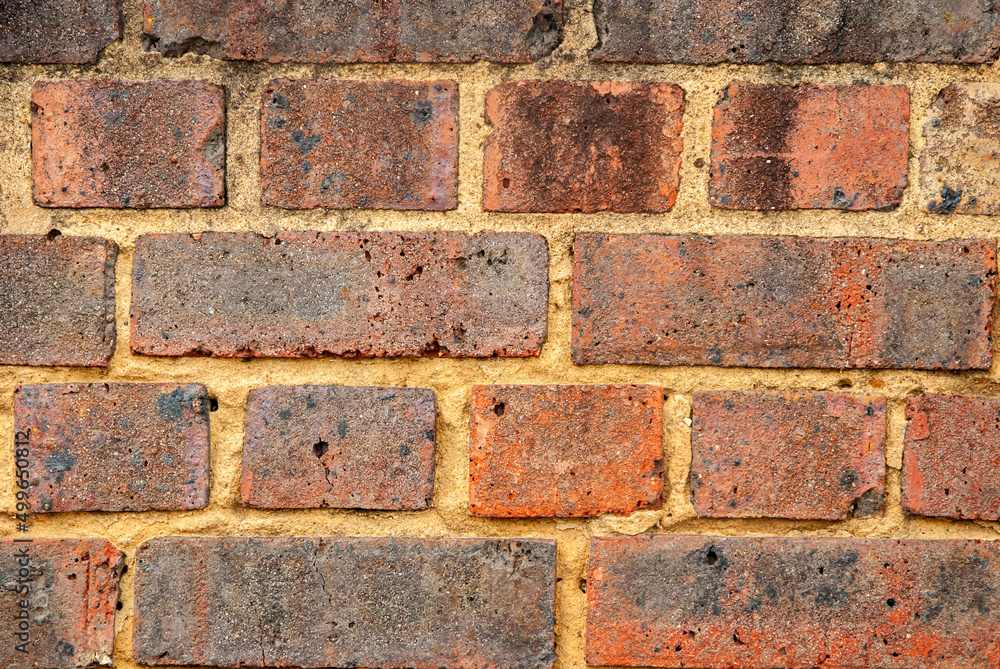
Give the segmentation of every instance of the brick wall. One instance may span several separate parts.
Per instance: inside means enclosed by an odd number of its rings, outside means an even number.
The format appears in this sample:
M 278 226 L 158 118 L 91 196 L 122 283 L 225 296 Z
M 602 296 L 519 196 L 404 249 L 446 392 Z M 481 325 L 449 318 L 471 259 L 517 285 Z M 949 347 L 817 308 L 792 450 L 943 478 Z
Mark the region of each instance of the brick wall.
M 1000 485 L 1000 374 L 993 362 L 1000 140 L 1000 14 L 994 0 L 827 3 L 808 0 L 468 0 L 464 2 L 260 0 L 12 0 L 0 7 L 0 429 L 5 492 L 0 501 L 0 667 L 218 666 L 533 668 L 607 666 L 968 668 L 1000 665 Z

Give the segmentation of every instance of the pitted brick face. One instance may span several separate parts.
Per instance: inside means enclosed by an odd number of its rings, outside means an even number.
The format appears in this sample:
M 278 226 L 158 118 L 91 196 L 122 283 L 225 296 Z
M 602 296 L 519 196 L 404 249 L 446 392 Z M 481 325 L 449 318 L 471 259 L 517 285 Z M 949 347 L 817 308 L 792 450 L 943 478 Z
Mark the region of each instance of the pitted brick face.
M 0 62 L 24 64 L 37 63 L 81 64 L 96 62 L 101 51 L 122 36 L 122 0 L 76 0 L 70 3 L 63 0 L 3 0 L 0 10 Z

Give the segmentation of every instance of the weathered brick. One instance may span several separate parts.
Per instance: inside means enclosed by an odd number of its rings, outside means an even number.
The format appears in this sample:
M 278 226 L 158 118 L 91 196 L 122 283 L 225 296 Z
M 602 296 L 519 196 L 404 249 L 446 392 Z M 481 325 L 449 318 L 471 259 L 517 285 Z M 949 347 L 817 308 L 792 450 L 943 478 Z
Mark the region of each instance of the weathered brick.
M 129 81 L 98 79 L 36 82 L 32 91 L 32 154 L 35 203 L 50 207 L 173 208 L 222 206 L 225 202 L 224 166 L 225 160 L 225 95 L 220 88 L 197 81 Z
M 788 86 L 732 82 L 723 93 L 714 111 L 709 198 L 712 206 L 731 209 L 771 210 L 802 209 L 888 210 L 898 207 L 907 184 L 909 94 L 907 86 L 825 85 Z
M 277 4 L 268 0 L 146 0 L 144 7 L 145 48 L 171 56 L 195 53 L 231 60 L 311 62 L 460 62 L 489 61 L 505 63 L 532 62 L 549 55 L 561 42 L 562 0 L 352 0 L 348 2 L 318 2 L 314 0 L 291 0 Z
M 79 64 L 96 62 L 101 50 L 121 37 L 122 16 L 120 0 L 77 0 L 73 2 L 62 0 L 3 0 L 0 11 L 0 62 L 19 63 L 48 63 Z
M 768 538 L 673 536 L 592 539 L 587 594 L 587 664 L 598 665 L 765 669 L 773 667 L 810 668 L 960 669 L 996 666 L 1000 659 L 1000 599 L 996 585 L 1000 575 L 1000 542 L 943 540 L 936 541 L 835 538 Z
M 920 159 L 921 171 L 921 208 L 926 212 L 944 214 L 954 213 L 1000 215 L 1000 153 L 1000 84 L 982 83 L 955 83 L 942 90 L 930 109 L 923 133 L 926 145 Z
M 114 352 L 116 340 L 114 280 L 118 246 L 111 241 L 90 237 L 72 237 L 51 235 L 0 235 L 0 364 L 47 366 L 106 366 Z
M 902 505 L 907 512 L 918 515 L 990 520 L 1000 520 L 1000 486 L 995 475 L 1000 467 L 1000 399 L 983 397 L 925 394 L 908 399 L 906 409 L 907 426 L 902 471 Z
M 546 239 L 530 233 L 482 233 L 472 236 L 460 233 L 284 232 L 270 239 L 251 233 L 147 234 L 137 239 L 133 265 L 130 344 L 134 353 L 157 355 L 207 355 L 231 357 L 398 356 L 488 357 L 537 355 L 545 339 L 547 324 L 548 258 Z
M 470 510 L 475 515 L 499 517 L 554 517 L 594 516 L 606 513 L 626 514 L 641 509 L 660 509 L 663 489 L 662 469 L 663 465 L 662 425 L 663 393 L 660 387 L 629 385 L 601 386 L 474 386 L 471 399 Z
M 555 542 L 550 540 L 480 539 L 164 537 L 144 543 L 138 548 L 133 653 L 139 664 L 161 665 L 349 667 L 436 669 L 549 668 L 554 662 Z
M 345 208 L 447 210 L 457 207 L 458 126 L 458 86 L 452 81 L 410 81 L 288 80 L 273 80 L 263 89 L 261 123 L 262 204 L 288 208 Z
M 1000 17 L 996 0 L 898 0 L 888 3 L 869 0 L 850 2 L 828 2 L 824 0 L 670 0 L 658 3 L 653 11 L 645 0 L 595 0 L 594 13 L 599 45 L 591 54 L 596 60 L 614 62 L 707 64 L 724 63 L 767 63 L 802 64 L 899 62 L 976 63 L 993 62 L 1000 47 Z
M 665 212 L 671 209 L 677 197 L 682 143 L 681 132 L 685 102 L 684 92 L 676 85 L 663 83 L 605 82 L 522 81 L 503 84 L 491 90 L 486 99 L 485 121 L 493 127 L 484 149 L 484 210 L 515 212 L 589 212 L 608 210 L 619 212 Z
M 722 237 L 577 234 L 575 246 L 573 313 L 573 361 L 577 364 L 634 364 L 846 368 L 989 369 L 992 359 L 992 318 L 996 267 L 995 244 L 981 239 L 928 242 L 876 239 L 823 239 L 784 237 Z
M 693 504 L 700 517 L 768 517 L 829 520 L 882 516 L 885 472 L 884 443 L 886 431 L 886 402 L 884 397 L 804 391 L 754 391 L 740 392 L 710 391 L 693 394 L 691 487 Z
M 0 646 L 0 666 L 8 668 L 87 669 L 112 666 L 115 633 L 114 622 L 118 597 L 118 587 L 124 555 L 105 539 L 36 539 L 26 540 L 0 539 L 0 606 L 4 614 L 4 641 Z
M 397 510 L 425 509 L 431 505 L 435 459 L 436 404 L 434 391 L 425 389 L 327 386 L 272 386 L 250 390 L 246 408 L 243 455 L 242 501 L 249 506 L 265 508 L 351 508 Z

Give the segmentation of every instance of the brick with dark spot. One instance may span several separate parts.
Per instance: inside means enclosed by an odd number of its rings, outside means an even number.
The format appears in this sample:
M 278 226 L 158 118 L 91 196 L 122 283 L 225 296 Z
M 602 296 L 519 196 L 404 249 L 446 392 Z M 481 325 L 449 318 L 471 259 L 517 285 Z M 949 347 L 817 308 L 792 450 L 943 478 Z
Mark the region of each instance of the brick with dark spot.
M 503 84 L 491 90 L 486 99 L 485 120 L 492 128 L 484 150 L 484 210 L 514 212 L 663 212 L 671 210 L 678 193 L 685 93 L 676 85 L 663 83 L 524 81 Z
M 14 393 L 14 425 L 19 441 L 28 443 L 14 448 L 27 448 L 30 477 L 27 500 L 33 512 L 187 510 L 206 507 L 209 493 L 209 400 L 205 386 L 199 384 L 145 383 L 75 383 L 20 385 Z
M 989 369 L 992 359 L 992 317 L 996 272 L 995 243 L 979 239 L 926 242 L 879 239 L 822 239 L 798 237 L 719 237 L 600 234 L 576 235 L 573 306 L 573 361 L 577 364 L 635 364 L 775 367 L 947 369 Z
M 36 82 L 32 90 L 32 154 L 35 203 L 45 207 L 176 208 L 213 207 L 225 204 L 225 95 L 220 88 L 197 81 L 132 81 L 93 79 Z
M 546 337 L 548 305 L 548 252 L 545 238 L 531 233 L 482 233 L 474 235 L 446 232 L 414 233 L 360 232 L 283 232 L 270 239 L 251 233 L 209 233 L 197 234 L 147 234 L 137 239 L 133 263 L 130 343 L 133 352 L 150 355 L 209 355 L 227 357 L 310 357 L 329 355 L 352 357 L 412 356 L 473 357 L 537 355 Z
M 765 517 L 825 520 L 882 516 L 884 502 L 886 409 L 885 397 L 805 391 L 706 391 L 693 394 L 691 486 L 693 506 L 701 517 Z
M 763 538 L 660 535 L 654 537 L 592 538 L 587 593 L 586 664 L 592 665 L 726 668 L 730 667 L 803 669 L 820 666 L 834 668 L 880 667 L 888 669 L 960 669 L 995 666 L 1000 660 L 1000 601 L 997 586 L 1000 575 L 1000 542 L 948 540 L 923 541 L 840 538 Z
M 262 204 L 286 208 L 445 210 L 457 207 L 458 147 L 458 85 L 452 81 L 408 81 L 294 80 L 280 79 L 269 82 L 262 94 L 261 133 Z
M 722 93 L 714 112 L 709 199 L 713 207 L 750 210 L 795 209 L 888 210 L 898 208 L 907 184 L 909 93 L 907 86 L 821 85 L 788 86 L 734 82 Z
M 662 426 L 663 392 L 660 387 L 635 385 L 553 386 L 473 386 L 471 404 L 470 475 L 470 511 L 475 515 L 497 517 L 587 517 L 606 513 L 627 514 L 637 510 L 662 508 L 663 464 Z
M 548 56 L 561 42 L 562 0 L 352 0 L 346 1 L 298 0 L 276 3 L 266 0 L 147 0 L 144 5 L 144 42 L 147 50 L 175 57 L 191 52 L 228 60 L 328 63 L 442 62 L 471 62 L 528 63 Z
M 436 669 L 548 669 L 555 662 L 554 627 L 556 551 L 555 540 L 493 539 L 320 538 L 161 537 L 143 544 L 137 549 L 136 599 L 132 645 L 134 658 L 139 664 L 280 667 L 350 667 Z
M 419 510 L 431 506 L 435 459 L 436 403 L 432 389 L 329 386 L 271 386 L 251 390 L 247 401 L 243 450 L 242 500 L 245 505 L 262 508 L 349 508 L 395 510 Z
M 44 366 L 106 366 L 114 352 L 116 340 L 114 280 L 118 246 L 113 242 L 99 238 L 62 236 L 56 231 L 47 235 L 0 235 L 0 364 Z
M 121 0 L 77 0 L 73 2 L 62 0 L 3 0 L 0 11 L 0 62 L 24 64 L 39 63 L 79 64 L 96 62 L 102 49 L 121 37 L 122 21 Z
M 124 554 L 103 538 L 63 539 L 35 538 L 20 541 L 0 538 L 0 607 L 6 619 L 5 640 L 0 646 L 0 666 L 9 668 L 92 669 L 112 666 L 114 657 L 115 618 L 119 592 L 119 580 L 124 564 Z M 20 629 L 21 619 L 27 623 L 27 630 Z M 22 644 L 26 654 L 17 648 Z

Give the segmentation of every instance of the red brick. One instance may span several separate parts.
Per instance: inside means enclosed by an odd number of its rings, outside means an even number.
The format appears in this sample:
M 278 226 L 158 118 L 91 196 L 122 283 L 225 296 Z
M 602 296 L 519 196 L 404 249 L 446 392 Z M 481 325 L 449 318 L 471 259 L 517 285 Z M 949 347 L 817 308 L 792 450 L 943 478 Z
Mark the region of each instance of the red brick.
M 268 0 L 146 0 L 144 7 L 145 48 L 171 56 L 195 53 L 231 60 L 351 63 L 376 62 L 472 62 L 481 60 L 505 63 L 527 63 L 546 57 L 561 43 L 562 0 L 465 0 L 461 2 L 427 2 L 423 0 L 352 0 L 346 3 L 309 0 L 289 0 L 278 4 Z
M 225 96 L 220 88 L 197 81 L 128 81 L 97 79 L 36 82 L 32 92 L 32 153 L 35 203 L 49 207 L 174 208 L 222 206 L 225 202 L 224 166 L 225 160 Z
M 482 233 L 472 236 L 460 233 L 284 232 L 270 239 L 251 233 L 158 234 L 140 236 L 136 243 L 133 267 L 130 344 L 134 353 L 153 355 L 208 355 L 228 357 L 311 357 L 329 355 L 353 357 L 410 356 L 473 357 L 537 355 L 547 335 L 548 248 L 543 236 L 525 233 Z
M 910 514 L 970 519 L 1000 520 L 1000 486 L 995 478 L 1000 465 L 1000 399 L 983 397 L 925 394 L 908 399 L 906 409 L 907 424 L 902 473 L 902 506 Z
M 3 19 L 0 23 L 0 62 L 19 63 L 46 63 L 79 64 L 96 62 L 102 49 L 121 37 L 122 17 L 121 0 L 77 0 L 73 2 L 62 0 L 3 0 Z
M 776 367 L 949 369 L 989 369 L 992 358 L 992 317 L 996 264 L 994 243 L 979 239 L 926 242 L 868 239 L 821 239 L 786 237 L 722 237 L 580 234 L 576 236 L 573 308 L 573 361 L 577 364 L 635 364 Z
M 209 400 L 205 387 L 199 384 L 139 383 L 74 383 L 18 386 L 13 397 L 15 430 L 28 444 L 15 444 L 16 449 L 27 448 L 30 467 L 29 503 L 33 512 L 185 510 L 206 507 L 209 493 Z
M 664 399 L 661 387 L 611 384 L 607 386 L 474 386 L 471 399 L 470 510 L 474 515 L 498 517 L 587 517 L 605 513 L 626 514 L 642 509 L 659 509 L 662 503 L 663 478 L 662 412 Z
M 1000 662 L 1000 599 L 996 585 L 1000 575 L 1000 541 L 892 540 L 842 538 L 778 538 L 662 536 L 592 539 L 587 594 L 587 665 L 598 665 L 765 669 L 773 667 L 800 668 L 962 669 L 995 666 Z
M 426 509 L 431 505 L 435 459 L 436 404 L 434 391 L 425 389 L 327 386 L 272 386 L 250 390 L 246 408 L 243 455 L 242 500 L 245 505 L 262 508 L 318 508 L 323 507 L 398 510 Z
M 118 246 L 111 241 L 90 237 L 68 237 L 53 233 L 49 235 L 0 235 L 0 364 L 46 366 L 106 366 L 114 352 L 116 340 L 114 281 Z
M 445 210 L 457 207 L 458 123 L 458 86 L 452 81 L 402 81 L 298 80 L 272 80 L 263 91 L 261 119 L 262 204 L 287 208 Z
M 163 537 L 142 544 L 137 551 L 136 597 L 132 647 L 136 663 L 154 665 L 346 667 L 437 669 L 550 668 L 554 664 L 555 540 L 491 539 Z
M 693 504 L 700 517 L 767 517 L 829 520 L 882 516 L 885 472 L 886 401 L 884 397 L 804 391 L 758 391 L 736 392 L 715 391 L 694 393 L 693 410 L 691 485 Z
M 672 208 L 678 193 L 685 93 L 678 87 L 667 83 L 523 81 L 503 84 L 493 89 L 486 98 L 485 120 L 493 129 L 486 142 L 484 161 L 484 210 L 511 212 L 666 212 Z
M 4 586 L 0 591 L 0 608 L 4 613 L 4 639 L 0 647 L 0 666 L 11 668 L 78 669 L 112 666 L 115 630 L 114 625 L 124 554 L 104 539 L 38 539 L 22 540 L 0 539 L 0 577 Z M 22 631 L 17 616 L 26 611 L 27 631 Z M 23 653 L 17 647 L 26 640 L 16 635 L 27 633 L 28 639 Z
M 722 94 L 714 112 L 709 198 L 713 207 L 756 210 L 793 209 L 891 210 L 899 207 L 907 182 L 909 95 L 907 86 L 821 85 L 787 86 L 733 82 Z

